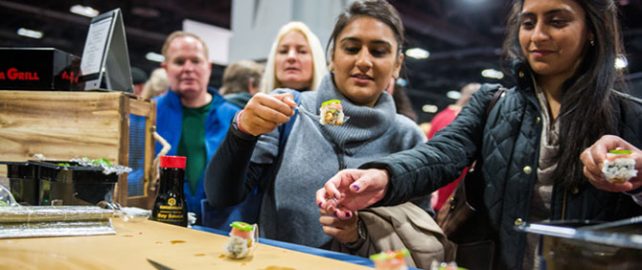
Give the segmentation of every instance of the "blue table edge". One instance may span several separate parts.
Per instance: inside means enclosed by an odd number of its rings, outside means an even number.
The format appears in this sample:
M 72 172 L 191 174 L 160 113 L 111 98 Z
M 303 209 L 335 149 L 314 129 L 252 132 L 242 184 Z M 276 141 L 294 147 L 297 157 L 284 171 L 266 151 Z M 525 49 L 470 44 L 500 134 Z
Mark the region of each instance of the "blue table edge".
M 301 252 L 337 260 L 350 263 L 364 266 L 369 267 L 375 267 L 372 261 L 366 258 L 361 257 L 344 253 L 326 250 L 295 244 L 274 240 L 263 238 L 259 238 L 259 243 L 266 244 L 272 246 Z M 228 236 L 228 233 L 224 231 L 202 226 L 192 226 L 192 229 L 221 235 Z

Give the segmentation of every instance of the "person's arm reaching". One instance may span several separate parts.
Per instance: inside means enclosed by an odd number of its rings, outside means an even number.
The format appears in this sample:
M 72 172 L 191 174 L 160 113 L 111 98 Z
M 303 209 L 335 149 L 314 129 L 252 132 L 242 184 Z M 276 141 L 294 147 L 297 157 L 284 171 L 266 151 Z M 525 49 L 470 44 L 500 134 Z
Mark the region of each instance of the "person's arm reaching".
M 486 115 L 485 111 L 493 96 L 494 92 L 492 88 L 484 88 L 474 95 L 469 105 L 464 108 L 455 121 L 427 143 L 406 151 L 400 152 L 377 161 L 364 164 L 357 170 L 343 170 L 327 181 L 324 187 L 317 192 L 316 201 L 321 209 L 335 208 L 338 217 L 345 218 L 348 211 L 356 211 L 372 205 L 393 205 L 405 202 L 414 197 L 427 194 L 455 179 L 463 168 L 471 164 L 479 155 Z M 498 113 L 488 117 L 499 117 Z
M 270 166 L 270 163 L 258 164 L 250 162 L 258 140 L 258 136 L 273 131 L 279 125 L 288 121 L 293 112 L 294 103 L 290 94 L 278 94 L 272 95 L 256 94 L 248 103 L 244 110 L 238 113 L 224 140 L 207 167 L 204 186 L 208 201 L 213 207 L 224 207 L 240 203 L 258 182 L 266 168 Z

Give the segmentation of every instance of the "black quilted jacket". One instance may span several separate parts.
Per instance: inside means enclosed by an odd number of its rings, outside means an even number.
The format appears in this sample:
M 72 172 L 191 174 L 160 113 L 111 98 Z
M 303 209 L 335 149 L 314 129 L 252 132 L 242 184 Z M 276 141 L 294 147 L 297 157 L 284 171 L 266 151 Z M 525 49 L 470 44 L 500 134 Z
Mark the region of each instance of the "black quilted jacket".
M 386 197 L 376 205 L 398 204 L 420 194 L 428 194 L 456 178 L 462 169 L 474 160 L 480 161 L 483 195 L 483 206 L 488 214 L 491 225 L 498 236 L 495 240 L 498 248 L 497 269 L 520 269 L 525 246 L 525 235 L 514 230 L 515 224 L 529 221 L 529 207 L 533 186 L 536 181 L 541 130 L 540 106 L 527 78 L 522 78 L 518 87 L 508 90 L 488 114 L 485 125 L 486 109 L 499 86 L 485 85 L 472 98 L 469 104 L 460 113 L 454 122 L 435 136 L 431 141 L 414 149 L 390 156 L 377 162 L 364 164 L 361 168 L 385 168 L 390 171 L 391 179 Z M 611 193 L 598 190 L 586 181 L 582 186 L 568 190 L 559 186 L 554 186 L 552 206 L 552 220 L 584 219 L 610 221 L 642 214 L 642 207 L 635 204 L 629 196 L 618 193 Z M 638 99 L 618 93 L 619 135 L 637 147 L 642 147 L 642 104 Z

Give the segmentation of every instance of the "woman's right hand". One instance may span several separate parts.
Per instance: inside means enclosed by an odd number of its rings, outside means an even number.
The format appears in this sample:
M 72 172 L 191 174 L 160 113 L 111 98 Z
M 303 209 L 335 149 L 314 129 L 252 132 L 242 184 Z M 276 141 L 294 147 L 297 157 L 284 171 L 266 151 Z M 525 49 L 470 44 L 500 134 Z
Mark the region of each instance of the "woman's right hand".
M 350 219 L 352 217 L 351 213 L 370 206 L 382 199 L 387 191 L 389 179 L 388 171 L 381 169 L 346 169 L 339 172 L 325 183 L 324 187 L 318 190 L 316 194 L 316 203 L 321 209 L 325 209 L 329 212 L 334 212 L 337 217 L 344 220 Z
M 599 189 L 612 192 L 625 192 L 637 189 L 642 187 L 642 159 L 642 151 L 618 136 L 610 135 L 604 135 L 591 146 L 586 149 L 581 153 L 580 158 L 584 166 L 583 173 L 594 186 Z M 636 164 L 635 169 L 639 171 L 637 176 L 623 183 L 614 183 L 607 181 L 602 171 L 603 164 L 607 158 L 608 151 L 614 149 L 625 149 L 633 151 L 630 157 L 634 159 Z
M 256 136 L 270 132 L 280 125 L 289 121 L 294 112 L 295 107 L 297 106 L 293 98 L 292 94 L 288 93 L 274 94 L 257 93 L 249 101 L 238 117 L 237 122 L 239 128 L 242 132 Z

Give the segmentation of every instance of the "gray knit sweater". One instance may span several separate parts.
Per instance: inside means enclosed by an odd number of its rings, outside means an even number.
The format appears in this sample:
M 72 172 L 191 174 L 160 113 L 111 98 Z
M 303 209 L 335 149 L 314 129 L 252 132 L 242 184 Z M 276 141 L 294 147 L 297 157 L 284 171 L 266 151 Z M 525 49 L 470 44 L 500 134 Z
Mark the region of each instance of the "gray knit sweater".
M 302 106 L 295 121 L 284 150 L 283 159 L 272 189 L 264 193 L 259 222 L 261 235 L 268 238 L 316 247 L 320 247 L 331 239 L 323 233 L 319 220 L 319 210 L 315 203 L 315 192 L 331 177 L 343 168 L 355 168 L 362 164 L 396 152 L 412 148 L 424 141 L 424 135 L 417 125 L 409 119 L 395 113 L 393 98 L 384 91 L 373 108 L 353 104 L 336 89 L 330 74 L 323 79 L 318 91 L 303 92 L 300 97 Z M 250 167 L 263 167 L 272 165 L 277 157 L 279 136 L 278 129 L 271 133 L 260 136 L 252 153 Z M 343 126 L 320 125 L 318 119 L 319 109 L 322 102 L 331 99 L 341 99 L 345 115 L 350 118 Z M 243 184 L 242 179 L 215 179 L 219 181 Z M 231 163 L 240 161 L 227 159 L 231 164 L 217 164 L 219 168 L 236 167 Z M 246 183 L 254 181 L 246 179 Z M 247 171 L 255 171 L 251 168 Z

